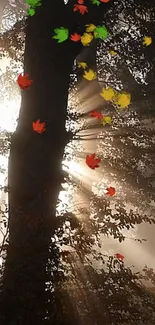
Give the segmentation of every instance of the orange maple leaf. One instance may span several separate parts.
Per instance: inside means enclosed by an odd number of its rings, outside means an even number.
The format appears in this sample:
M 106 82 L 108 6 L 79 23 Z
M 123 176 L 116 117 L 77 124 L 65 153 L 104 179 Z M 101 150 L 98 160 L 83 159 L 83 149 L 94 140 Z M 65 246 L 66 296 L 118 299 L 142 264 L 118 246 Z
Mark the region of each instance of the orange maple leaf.
M 123 261 L 124 260 L 124 256 L 119 253 L 116 253 L 115 255 L 117 258 L 122 260 Z
M 92 169 L 98 168 L 100 166 L 98 165 L 101 161 L 101 159 L 96 157 L 95 159 L 96 154 L 95 153 L 93 154 L 89 155 L 91 156 L 87 155 L 86 158 L 86 164 Z
M 103 118 L 103 115 L 102 114 L 97 112 L 98 111 L 94 111 L 89 114 L 91 117 L 97 117 L 98 121 L 99 120 Z
M 76 33 L 75 33 L 71 35 L 70 39 L 75 42 L 79 41 L 81 39 L 81 35 L 80 35 Z
M 78 4 L 84 4 L 84 0 L 78 0 L 78 2 L 77 0 Z
M 33 80 L 28 79 L 28 74 L 26 74 L 22 76 L 22 74 L 19 74 L 18 79 L 17 77 L 17 82 L 21 89 L 23 89 L 27 88 L 32 84 Z
M 89 13 L 88 12 L 88 10 L 86 6 L 85 5 L 75 4 L 74 7 L 73 11 L 75 12 L 79 10 L 82 15 L 84 15 L 85 12 Z
M 102 2 L 107 3 L 111 0 L 100 0 Z
M 111 187 L 108 188 L 106 189 L 107 191 L 106 195 L 107 194 L 111 196 L 113 196 L 115 193 L 115 188 Z
M 36 120 L 38 121 L 32 123 L 33 130 L 36 132 L 41 134 L 42 133 L 45 131 L 45 122 L 42 122 L 41 124 L 40 119 Z

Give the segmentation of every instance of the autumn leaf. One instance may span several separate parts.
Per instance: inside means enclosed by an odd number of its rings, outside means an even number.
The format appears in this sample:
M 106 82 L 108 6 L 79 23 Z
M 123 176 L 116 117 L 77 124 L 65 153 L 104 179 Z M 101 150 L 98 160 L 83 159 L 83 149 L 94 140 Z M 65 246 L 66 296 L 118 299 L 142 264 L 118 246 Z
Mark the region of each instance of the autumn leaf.
M 97 112 L 98 111 L 94 111 L 90 113 L 89 112 L 89 116 L 93 117 L 97 117 L 98 121 L 99 120 L 103 118 L 103 115 L 102 114 Z
M 17 79 L 17 82 L 18 84 L 21 89 L 25 89 L 29 87 L 33 82 L 33 80 L 28 79 L 28 74 L 24 74 L 22 77 L 22 74 L 20 74 Z
M 110 116 L 107 116 L 103 117 L 100 121 L 103 126 L 105 126 L 107 124 L 111 125 L 112 121 L 111 117 Z
M 96 157 L 95 159 L 96 154 L 95 153 L 93 154 L 89 155 L 91 156 L 87 155 L 86 158 L 86 164 L 92 169 L 98 168 L 100 166 L 98 165 L 101 161 L 101 159 Z
M 106 195 L 107 193 L 109 196 L 113 196 L 115 193 L 115 188 L 111 187 L 110 187 L 106 189 L 107 191 Z
M 107 35 L 108 37 L 108 32 L 105 26 L 97 26 L 94 30 L 94 37 L 97 38 L 101 38 L 102 40 L 106 39 Z
M 68 39 L 69 33 L 68 29 L 63 28 L 65 27 L 62 27 L 54 29 L 54 31 L 56 35 L 51 38 L 58 40 L 57 41 L 59 42 L 57 43 L 62 43 L 64 41 Z
M 113 99 L 116 95 L 116 92 L 113 88 L 109 87 L 107 88 L 102 88 L 102 92 L 100 93 L 101 97 L 102 97 L 106 100 L 109 101 Z
M 116 252 L 115 257 L 122 260 L 123 261 L 124 260 L 124 256 L 122 254 L 118 253 L 117 254 Z
M 80 35 L 76 33 L 75 33 L 71 35 L 70 39 L 75 42 L 79 41 L 81 39 L 81 35 Z
M 131 100 L 131 95 L 129 93 L 123 92 L 124 93 L 117 94 L 117 95 L 114 100 L 114 104 L 120 106 L 118 107 L 122 109 L 128 106 L 130 104 Z
M 95 72 L 91 69 L 87 70 L 89 71 L 84 71 L 84 73 L 83 77 L 88 80 L 90 81 L 96 79 L 97 77 L 96 72 Z
M 110 55 L 114 56 L 118 55 L 116 54 L 118 53 L 113 50 L 109 50 Z
M 91 0 L 92 4 L 99 6 L 101 4 L 99 0 Z
M 84 5 L 75 4 L 74 7 L 73 11 L 75 12 L 78 11 L 83 15 L 86 13 L 88 13 L 88 10 L 86 6 Z
M 87 24 L 85 25 L 86 27 L 86 32 L 89 32 L 87 33 L 92 32 L 93 32 L 96 27 L 94 24 Z
M 99 0 L 104 3 L 107 3 L 111 0 Z
M 78 68 L 83 68 L 83 69 L 87 68 L 87 63 L 85 62 L 78 62 Z
M 143 40 L 143 45 L 149 46 L 152 42 L 152 38 L 147 36 L 145 36 Z
M 81 42 L 83 45 L 84 46 L 89 46 L 93 38 L 93 35 L 89 33 L 84 33 L 81 37 Z
M 45 124 L 43 121 L 41 124 L 40 119 L 36 120 L 38 121 L 32 123 L 33 130 L 36 132 L 41 134 L 42 133 L 45 131 Z
M 78 0 L 78 2 L 77 0 L 78 4 L 84 4 L 84 0 Z

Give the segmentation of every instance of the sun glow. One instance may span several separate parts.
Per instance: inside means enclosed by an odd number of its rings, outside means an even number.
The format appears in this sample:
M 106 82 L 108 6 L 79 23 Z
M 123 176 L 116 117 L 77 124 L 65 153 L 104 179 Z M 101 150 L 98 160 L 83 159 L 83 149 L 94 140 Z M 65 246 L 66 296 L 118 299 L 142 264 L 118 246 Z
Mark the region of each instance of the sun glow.
M 17 123 L 16 120 L 18 116 L 19 109 L 20 103 L 20 98 L 18 98 L 18 99 L 10 101 L 9 100 L 5 100 L 2 104 L 0 108 L 0 128 L 2 128 L 4 130 L 12 132 L 14 131 Z
M 82 176 L 83 172 L 83 169 L 80 165 L 80 164 L 76 162 L 71 160 L 72 161 L 64 161 L 64 164 L 63 169 L 69 171 L 69 173 L 74 174 L 81 174 Z
M 17 122 L 16 119 L 17 119 L 20 105 L 20 98 L 17 98 L 11 101 L 7 100 L 1 101 L 0 110 L 0 127 L 1 131 L 12 132 L 15 130 Z M 7 186 L 7 177 L 8 159 L 8 155 L 6 156 L 0 154 L 0 186 Z M 3 211 L 4 208 L 3 205 L 7 203 L 8 199 L 8 195 L 7 194 L 0 190 L 0 207 Z M 1 226 L 0 239 L 0 243 L 3 239 L 3 232 L 5 235 L 5 229 Z M 4 213 L 0 213 L 0 221 L 2 218 Z

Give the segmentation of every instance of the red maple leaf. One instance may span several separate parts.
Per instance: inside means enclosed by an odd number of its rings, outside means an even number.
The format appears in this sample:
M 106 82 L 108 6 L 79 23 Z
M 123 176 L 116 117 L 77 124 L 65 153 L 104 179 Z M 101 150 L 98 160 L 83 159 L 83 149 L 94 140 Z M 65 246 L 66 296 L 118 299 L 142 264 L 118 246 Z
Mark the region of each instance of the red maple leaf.
M 116 253 L 115 255 L 117 258 L 122 260 L 123 261 L 124 260 L 124 256 L 119 253 Z
M 98 121 L 99 120 L 103 118 L 103 115 L 102 114 L 97 112 L 98 111 L 94 111 L 89 114 L 91 117 L 97 117 Z
M 98 165 L 101 161 L 101 159 L 96 157 L 95 159 L 96 154 L 95 153 L 93 154 L 89 155 L 91 156 L 87 155 L 86 158 L 86 164 L 92 169 L 98 168 L 100 166 Z
M 80 35 L 76 33 L 75 33 L 71 35 L 70 39 L 75 42 L 79 41 L 81 39 L 81 35 Z
M 23 89 L 27 88 L 32 84 L 33 80 L 28 79 L 28 74 L 26 74 L 22 76 L 22 74 L 20 74 L 17 79 L 17 82 L 21 89 Z
M 99 0 L 104 3 L 107 3 L 111 0 Z
M 115 193 L 115 188 L 111 187 L 108 188 L 106 189 L 107 191 L 106 195 L 107 194 L 111 196 L 113 196 Z
M 38 121 L 32 123 L 33 130 L 36 132 L 41 134 L 42 133 L 45 131 L 45 122 L 42 122 L 41 124 L 40 119 L 36 120 Z
M 78 2 L 77 0 L 78 4 L 84 4 L 84 0 L 78 0 Z
M 88 10 L 86 6 L 84 5 L 75 4 L 74 7 L 73 11 L 75 12 L 79 10 L 82 15 L 84 15 L 85 12 L 89 13 L 88 12 Z

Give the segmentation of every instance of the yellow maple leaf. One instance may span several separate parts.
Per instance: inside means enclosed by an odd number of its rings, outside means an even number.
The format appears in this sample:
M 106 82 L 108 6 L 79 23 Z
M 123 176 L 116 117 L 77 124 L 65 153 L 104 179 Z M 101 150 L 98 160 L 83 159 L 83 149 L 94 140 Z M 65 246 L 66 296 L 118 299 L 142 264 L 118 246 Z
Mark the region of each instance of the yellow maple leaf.
M 143 45 L 149 46 L 152 42 L 152 38 L 147 36 L 146 35 L 143 39 Z
M 110 50 L 109 52 L 112 56 L 116 56 L 117 54 L 118 53 L 113 50 Z
M 101 97 L 102 97 L 106 100 L 109 101 L 113 99 L 116 95 L 116 92 L 113 88 L 109 87 L 106 89 L 107 88 L 102 88 L 102 92 L 100 93 Z
M 93 38 L 93 35 L 89 33 L 84 33 L 81 37 L 81 42 L 83 45 L 84 46 L 88 46 L 91 42 Z
M 122 109 L 126 107 L 130 104 L 131 100 L 131 95 L 129 93 L 123 92 L 124 93 L 117 94 L 117 95 L 114 100 L 114 104 L 119 106 L 119 108 L 123 108 Z
M 85 62 L 78 62 L 78 68 L 81 68 L 82 66 L 83 69 L 87 68 L 87 63 Z
M 90 80 L 88 81 L 96 79 L 97 75 L 96 76 L 96 72 L 95 72 L 91 69 L 87 70 L 89 71 L 85 71 L 83 77 L 88 80 Z
M 87 33 L 92 32 L 93 32 L 96 27 L 94 24 L 87 24 L 85 25 L 86 27 L 86 32 L 89 32 Z
M 100 121 L 103 126 L 107 124 L 111 125 L 112 121 L 111 117 L 110 116 L 106 116 L 104 117 L 103 117 Z

